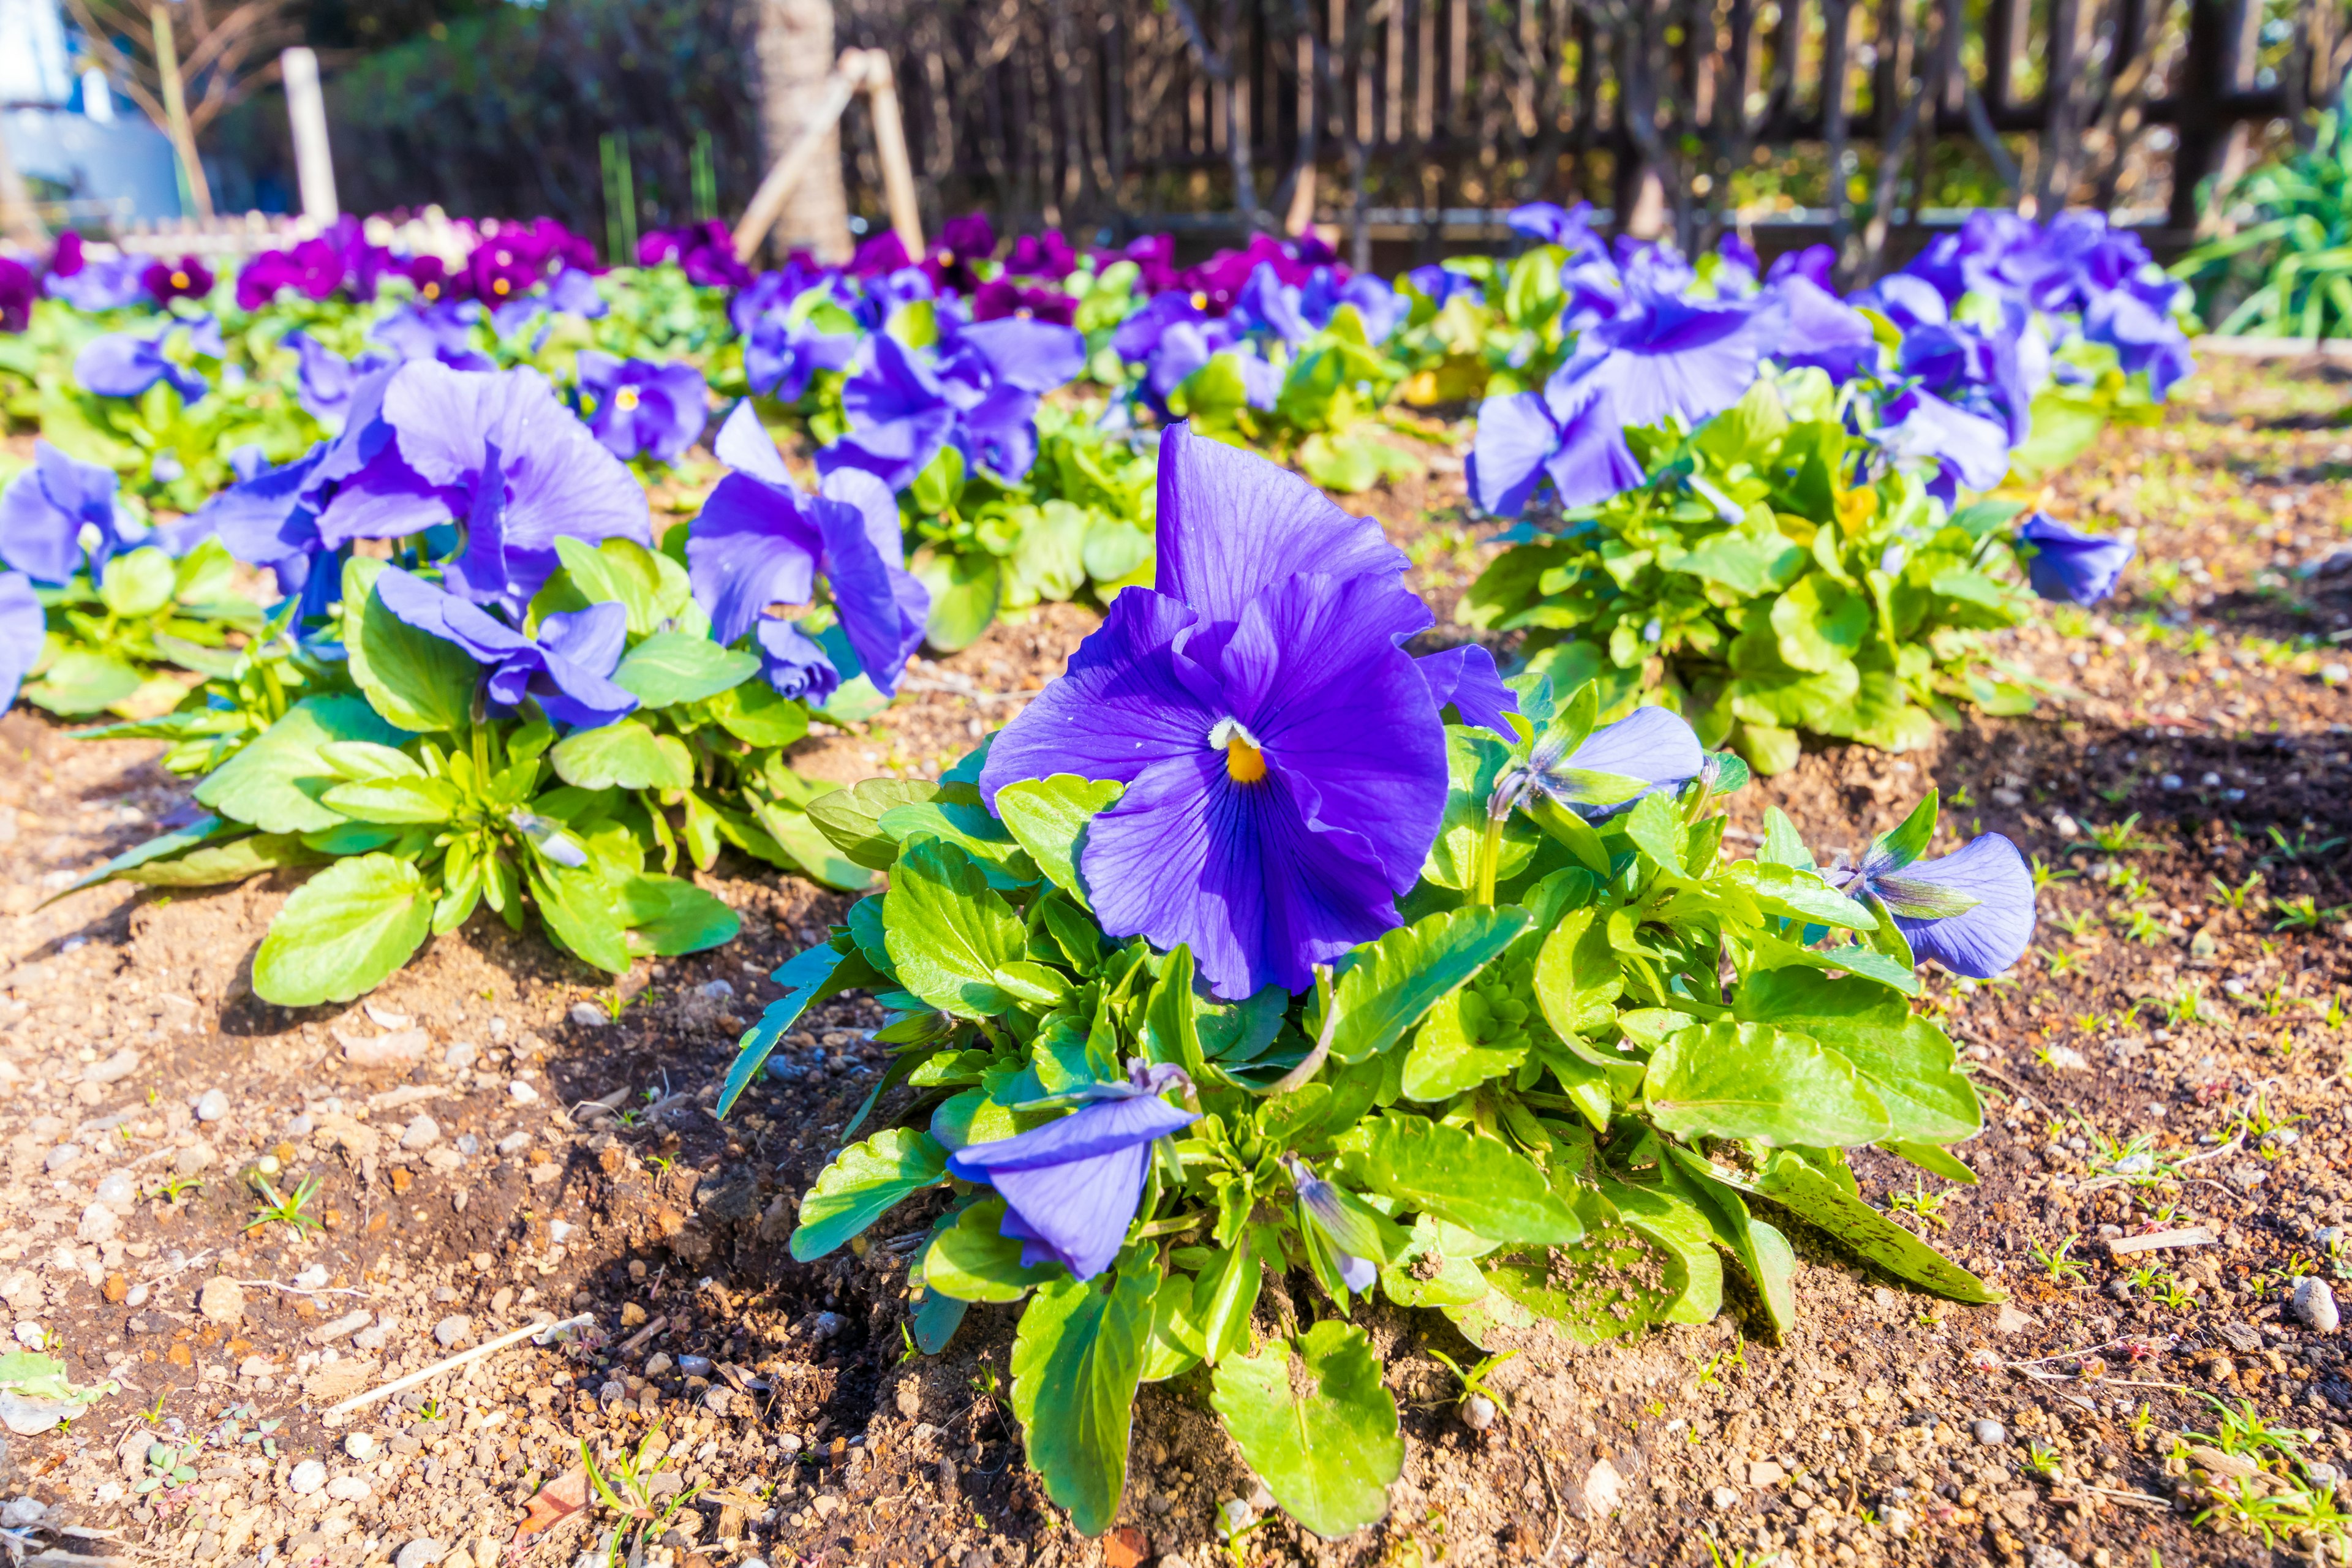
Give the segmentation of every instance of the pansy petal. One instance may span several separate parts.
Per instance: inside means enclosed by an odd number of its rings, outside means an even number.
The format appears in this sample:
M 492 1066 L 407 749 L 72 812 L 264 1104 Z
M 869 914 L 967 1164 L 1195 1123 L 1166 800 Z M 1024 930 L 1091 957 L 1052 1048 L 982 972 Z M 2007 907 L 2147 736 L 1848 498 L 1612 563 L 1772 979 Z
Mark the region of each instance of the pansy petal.
M 1945 886 L 1979 900 L 1962 914 L 1937 920 L 1895 919 L 1918 959 L 1934 959 L 1957 974 L 1982 980 L 1998 975 L 2015 964 L 2030 945 L 2036 921 L 2032 873 L 2021 851 L 2001 834 L 1984 834 L 1949 855 L 1904 867 L 1904 878 Z
M 1513 744 L 1518 738 L 1507 715 L 1517 711 L 1517 696 L 1503 683 L 1491 651 L 1478 644 L 1464 644 L 1419 658 L 1416 663 L 1438 708 L 1454 706 L 1463 724 L 1486 729 Z
M 753 404 L 748 399 L 739 404 L 724 423 L 714 445 L 715 456 L 730 469 L 773 486 L 789 489 L 794 484 L 776 444 L 758 418 Z
M 1545 464 L 1560 444 L 1560 432 L 1539 392 L 1524 392 L 1484 399 L 1478 407 L 1469 467 L 1471 494 L 1483 510 L 1498 517 L 1516 517 L 1523 511 L 1545 477 Z
M 989 1179 L 1004 1171 L 1034 1170 L 1114 1152 L 1179 1131 L 1199 1119 L 1197 1114 L 1154 1094 L 1125 1093 L 1092 1100 L 1075 1111 L 1012 1138 L 970 1145 L 950 1157 L 950 1173 L 967 1180 Z
M 695 600 L 712 619 L 714 639 L 730 645 L 750 629 L 762 609 L 772 603 L 805 604 L 814 599 L 816 561 L 823 542 L 796 493 L 738 472 L 719 481 L 690 526 L 686 553 Z
M 600 677 L 609 675 L 617 665 L 625 647 L 628 611 L 619 603 L 604 602 L 591 605 L 579 611 L 550 613 L 540 621 L 538 641 L 550 651 Z
M 1030 1243 L 1024 1250 L 1024 1261 L 1036 1261 L 1040 1248 L 1083 1280 L 1100 1273 L 1115 1260 L 1137 1211 L 1149 1162 L 1149 1145 L 1139 1143 L 1088 1160 L 1035 1169 L 1001 1173 L 993 1184 L 1006 1200 L 1009 1211 L 1001 1233 Z

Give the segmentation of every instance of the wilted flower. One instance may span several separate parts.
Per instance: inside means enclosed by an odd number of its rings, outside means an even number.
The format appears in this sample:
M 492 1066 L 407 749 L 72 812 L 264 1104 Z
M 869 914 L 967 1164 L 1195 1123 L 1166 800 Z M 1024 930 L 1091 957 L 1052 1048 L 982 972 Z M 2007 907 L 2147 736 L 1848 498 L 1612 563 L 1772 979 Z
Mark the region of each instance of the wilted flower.
M 36 442 L 34 462 L 16 475 L 0 493 L 0 562 L 43 585 L 58 586 L 70 580 L 86 560 L 94 577 L 114 553 L 136 542 L 140 535 L 121 526 L 116 510 L 117 478 L 111 468 L 74 459 L 45 440 Z
M 554 539 L 563 534 L 591 542 L 617 537 L 652 546 L 647 504 L 640 483 L 575 417 L 535 369 L 467 374 L 425 360 L 393 370 L 382 385 L 380 410 L 362 420 L 356 410 L 338 450 L 357 464 L 345 475 L 326 468 L 341 484 L 318 518 L 321 541 L 331 550 L 360 538 L 397 538 L 454 521 L 466 524 L 466 542 L 444 577 L 451 590 L 476 602 L 501 601 L 518 611 L 558 567 Z
M 2133 559 L 2137 548 L 2123 541 L 2080 532 L 2036 510 L 2019 530 L 2019 541 L 2026 549 L 2029 580 L 2035 593 L 2044 599 L 2086 605 L 2105 599 L 2113 591 L 2126 565 Z
M 27 574 L 20 571 L 0 572 L 0 710 L 13 702 L 22 681 L 40 658 L 46 640 L 46 615 Z
M 1333 1271 L 1349 1292 L 1368 1293 L 1377 1278 L 1379 1266 L 1395 1255 L 1403 1238 L 1393 1223 L 1340 1187 L 1317 1175 L 1307 1163 L 1294 1155 L 1284 1156 L 1284 1166 L 1293 1184 L 1298 1205 L 1301 1228 L 1310 1248 L 1327 1248 Z
M 767 628 L 786 624 L 761 619 L 772 604 L 804 605 L 813 602 L 820 569 L 831 590 L 843 633 L 878 690 L 889 695 L 908 657 L 920 645 L 929 615 L 929 592 L 902 567 L 902 529 L 895 499 L 883 482 L 858 469 L 838 469 L 825 477 L 814 497 L 797 487 L 749 403 L 743 403 L 728 418 L 715 444 L 716 454 L 734 471 L 718 484 L 689 527 L 686 555 L 696 599 L 711 617 L 715 640 L 730 645 L 757 626 L 765 653 L 789 673 L 779 691 L 798 679 L 818 681 L 797 642 Z
M 2021 959 L 2031 941 L 2036 920 L 2032 872 L 2012 842 L 1997 833 L 1979 836 L 1951 855 L 1920 861 L 1891 834 L 1877 839 L 1858 868 L 1828 874 L 1853 898 L 1876 900 L 1892 916 L 1918 959 L 1934 959 L 1957 974 L 1985 980 L 2004 972 Z
M 585 349 L 575 357 L 580 391 L 593 403 L 588 426 L 606 450 L 625 460 L 643 456 L 663 463 L 674 462 L 700 437 L 708 420 L 708 387 L 701 372 L 690 363 L 679 361 L 662 365 L 636 359 L 625 360 Z
M 610 723 L 635 709 L 638 699 L 609 679 L 625 648 L 627 612 L 619 603 L 597 603 L 577 612 L 551 613 L 541 618 L 536 639 L 506 625 L 478 605 L 395 567 L 388 567 L 376 578 L 375 592 L 386 609 L 406 625 L 458 647 L 488 668 L 483 688 L 489 701 L 501 710 L 514 710 L 529 698 L 554 724 L 589 729 Z
M 147 266 L 142 273 L 142 287 L 159 303 L 167 305 L 174 299 L 202 299 L 211 292 L 215 281 L 214 273 L 196 258 L 189 255 L 172 264 L 157 259 Z
M 1091 823 L 1080 867 L 1107 933 L 1144 936 L 1163 950 L 1187 944 L 1215 994 L 1237 1000 L 1275 983 L 1295 991 L 1310 984 L 1311 968 L 1398 924 L 1395 899 L 1413 887 L 1444 806 L 1446 744 L 1428 681 L 1398 643 L 1429 625 L 1429 610 L 1402 584 L 1402 558 L 1371 521 L 1349 517 L 1302 479 L 1259 458 L 1193 435 L 1181 423 L 1164 436 L 1160 453 L 1156 589 L 1126 588 L 1056 679 L 996 737 L 980 782 L 988 801 L 1006 784 L 1067 772 L 1124 784 L 1124 795 Z
M 1153 1142 L 1197 1121 L 1200 1113 L 1171 1104 L 1162 1096 L 1170 1087 L 1192 1087 L 1179 1067 L 1132 1062 L 1128 1082 L 1090 1085 L 1088 1102 L 1074 1112 L 1015 1137 L 967 1146 L 949 1156 L 947 1170 L 955 1178 L 992 1185 L 1008 1205 L 999 1234 L 1023 1242 L 1023 1267 L 1058 1261 L 1079 1279 L 1090 1279 L 1109 1266 L 1122 1247 L 1141 1195 Z

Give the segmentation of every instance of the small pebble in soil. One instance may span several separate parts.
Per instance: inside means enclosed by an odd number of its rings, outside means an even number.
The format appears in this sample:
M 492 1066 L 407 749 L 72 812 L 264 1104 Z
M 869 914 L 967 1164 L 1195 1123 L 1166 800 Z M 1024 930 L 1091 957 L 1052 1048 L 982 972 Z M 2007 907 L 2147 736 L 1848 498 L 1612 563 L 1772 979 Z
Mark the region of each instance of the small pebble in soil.
M 399 1145 L 402 1149 L 413 1151 L 429 1148 L 440 1141 L 442 1133 L 438 1124 L 430 1115 L 420 1113 L 407 1124 L 400 1138 Z
M 1737 1504 L 1740 1494 L 1730 1486 L 1717 1486 L 1711 1494 L 1711 1501 L 1717 1511 L 1727 1511 Z
M 436 1342 L 445 1349 L 453 1349 L 471 1338 L 472 1329 L 470 1319 L 464 1315 L 453 1315 L 444 1319 L 436 1324 L 434 1332 Z
M 229 1110 L 228 1097 L 219 1088 L 206 1090 L 194 1104 L 192 1110 L 196 1120 L 203 1122 L 216 1122 L 226 1119 Z
M 1990 1419 L 1981 1419 L 1973 1424 L 1972 1432 L 1978 1444 L 1990 1447 L 2002 1446 L 2007 1440 L 2006 1429 L 2001 1423 Z
M 1482 1394 L 1474 1394 L 1461 1403 L 1460 1410 L 1463 1421 L 1475 1431 L 1484 1432 L 1491 1428 L 1496 1417 L 1496 1408 L 1492 1400 Z
M 353 1502 L 364 1501 L 373 1495 L 373 1488 L 367 1480 L 358 1476 L 346 1475 L 336 1478 L 328 1483 L 327 1491 L 329 1497 L 336 1501 Z
M 403 1546 L 394 1560 L 394 1568 L 435 1568 L 448 1552 L 445 1543 L 430 1538 L 417 1538 Z
M 2332 1334 L 2337 1331 L 2340 1321 L 2338 1307 L 2332 1289 L 2326 1281 L 2316 1277 L 2306 1276 L 2295 1282 L 2291 1301 L 2292 1308 L 2297 1319 L 2317 1332 Z
M 573 1005 L 569 1012 L 569 1021 L 574 1025 L 584 1027 L 602 1027 L 611 1021 L 608 1014 L 595 1004 L 583 1001 Z
M 327 1475 L 325 1466 L 316 1459 L 303 1461 L 296 1465 L 288 1480 L 289 1489 L 298 1496 L 307 1496 L 317 1492 L 326 1484 Z
M 379 1441 L 374 1435 L 365 1432 L 353 1432 L 345 1438 L 343 1446 L 347 1455 L 355 1460 L 365 1462 L 373 1457 L 379 1446 Z
M 537 1090 L 530 1084 L 520 1079 L 515 1079 L 509 1084 L 509 1093 L 517 1103 L 528 1104 L 535 1101 L 540 1098 Z
M 707 982 L 698 988 L 699 994 L 708 999 L 715 1001 L 731 998 L 735 995 L 735 989 L 731 983 L 722 977 Z

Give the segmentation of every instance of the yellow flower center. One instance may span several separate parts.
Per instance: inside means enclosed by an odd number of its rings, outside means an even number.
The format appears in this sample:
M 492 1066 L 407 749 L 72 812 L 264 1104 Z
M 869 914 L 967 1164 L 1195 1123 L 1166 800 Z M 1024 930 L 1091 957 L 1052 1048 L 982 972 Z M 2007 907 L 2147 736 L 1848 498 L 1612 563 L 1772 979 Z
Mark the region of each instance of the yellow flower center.
M 184 270 L 175 270 L 170 276 L 171 286 L 175 289 L 187 289 L 191 281 L 188 274 Z
M 617 390 L 614 396 L 615 407 L 622 411 L 633 410 L 638 406 L 640 400 L 638 389 L 634 386 L 624 385 Z
M 1193 307 L 1198 310 L 1205 310 L 1208 303 L 1208 297 L 1204 291 L 1196 291 L 1192 294 L 1191 301 Z
M 507 279 L 499 279 L 493 282 L 493 291 L 502 297 L 510 291 L 510 284 Z
M 1227 774 L 1234 783 L 1247 784 L 1263 781 L 1268 770 L 1262 748 L 1255 739 L 1236 719 L 1224 718 L 1213 726 L 1208 737 L 1209 747 L 1225 751 Z
M 441 290 L 438 282 L 426 282 L 422 290 L 423 296 L 428 300 L 437 299 Z

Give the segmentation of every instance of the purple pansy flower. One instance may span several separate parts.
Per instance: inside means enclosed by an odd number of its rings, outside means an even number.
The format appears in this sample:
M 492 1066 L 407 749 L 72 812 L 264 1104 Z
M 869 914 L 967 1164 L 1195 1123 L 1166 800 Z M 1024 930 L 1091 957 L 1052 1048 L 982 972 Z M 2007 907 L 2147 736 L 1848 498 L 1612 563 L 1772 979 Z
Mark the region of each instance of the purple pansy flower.
M 764 273 L 737 295 L 730 306 L 730 318 L 742 342 L 746 380 L 753 392 L 789 404 L 800 400 L 816 372 L 845 370 L 858 347 L 855 332 L 824 331 L 817 322 L 814 312 L 828 300 L 828 276 L 790 265 L 782 270 Z
M 369 329 L 370 340 L 382 343 L 402 361 L 431 361 L 462 371 L 489 371 L 495 363 L 473 346 L 472 327 L 481 315 L 480 306 L 469 300 L 446 300 L 435 303 L 411 305 L 395 309 Z
M 1505 808 L 1517 805 L 1538 795 L 1596 821 L 1627 809 L 1647 794 L 1675 791 L 1704 769 L 1706 753 L 1687 721 L 1665 708 L 1644 705 L 1621 720 L 1591 731 L 1572 752 L 1564 753 L 1560 741 L 1548 738 L 1534 746 L 1527 763 L 1498 785 L 1498 799 Z
M 38 295 L 38 282 L 31 268 L 12 258 L 0 256 L 0 331 L 17 333 L 24 331 L 30 323 L 32 307 Z
M 1883 405 L 1881 425 L 1870 434 L 1872 440 L 1899 462 L 1936 462 L 1939 468 L 1928 489 L 1948 505 L 1955 500 L 1959 485 L 1980 491 L 1997 486 L 2008 471 L 2011 445 L 2008 429 L 1997 420 L 1955 406 L 1932 394 L 1915 388 L 1901 392 Z
M 981 285 L 972 297 L 972 318 L 979 321 L 1015 317 L 1068 326 L 1074 321 L 1077 301 L 1061 289 L 1024 285 L 1000 278 Z
M 318 519 L 322 543 L 331 550 L 359 538 L 398 538 L 457 520 L 467 524 L 464 551 L 446 574 L 450 590 L 478 602 L 499 601 L 519 611 L 559 565 L 553 541 L 563 534 L 593 542 L 615 536 L 652 546 L 648 511 L 643 488 L 559 400 L 544 378 L 533 369 L 471 374 L 417 360 L 389 373 L 382 386 L 380 410 L 354 410 L 352 422 L 320 476 L 341 480 Z
M 1484 286 L 1475 278 L 1436 262 L 1413 268 L 1405 275 L 1405 280 L 1414 290 L 1429 300 L 1434 308 L 1442 310 L 1454 297 L 1465 295 L 1475 299 L 1484 299 Z
M 88 342 L 76 356 L 73 373 L 80 387 L 98 395 L 129 398 L 140 397 L 159 382 L 167 382 L 187 405 L 201 401 L 210 389 L 206 378 L 168 358 L 165 351 L 173 334 L 184 331 L 194 353 L 217 359 L 225 353 L 218 324 L 208 316 L 173 321 L 152 338 L 127 332 L 104 333 Z
M 997 241 L 992 225 L 985 213 L 971 213 L 945 222 L 939 241 L 920 265 L 935 288 L 970 295 L 981 281 L 971 264 L 992 255 Z
M 430 254 L 421 254 L 395 263 L 393 269 L 411 282 L 419 300 L 427 304 L 467 298 L 469 290 L 469 279 L 462 268 L 453 272 L 442 258 Z
M 0 493 L 0 562 L 45 586 L 67 584 L 86 560 L 94 578 L 115 552 L 136 543 L 142 535 L 119 521 L 116 507 L 117 477 L 111 468 L 74 459 L 45 440 L 38 440 L 33 464 L 18 473 Z
M 1773 357 L 1784 365 L 1819 367 L 1839 384 L 1877 367 L 1880 347 L 1867 318 L 1801 273 L 1792 272 L 1767 286 L 1786 308 L 1786 325 Z
M 2170 388 L 2194 371 L 2194 361 L 2186 336 L 2172 313 L 2172 300 L 2186 286 L 2167 279 L 2150 281 L 2133 279 L 2094 297 L 2083 313 L 2083 333 L 2085 339 L 2115 347 L 2120 366 L 2126 374 L 2147 372 L 2151 395 L 2158 401 L 2168 400 Z
M 13 702 L 22 681 L 41 657 L 47 635 L 45 613 L 31 582 L 22 571 L 0 572 L 0 710 Z
M 72 270 L 54 264 L 45 284 L 47 294 L 91 314 L 142 303 L 149 298 L 142 277 L 148 262 L 143 257 L 126 254 L 102 258 L 84 258 L 78 235 L 72 235 Z M 62 238 L 58 248 L 58 261 L 65 261 L 69 250 Z
M 149 264 L 142 273 L 142 285 L 158 303 L 167 305 L 175 299 L 202 299 L 210 293 L 215 283 L 215 274 L 196 258 L 188 256 L 173 264 L 159 259 Z
M 1116 937 L 1141 934 L 1163 950 L 1187 944 L 1215 994 L 1239 1000 L 1274 983 L 1297 991 L 1311 983 L 1311 968 L 1398 924 L 1395 898 L 1413 887 L 1444 805 L 1446 743 L 1429 681 L 1398 644 L 1430 623 L 1429 610 L 1402 584 L 1403 560 L 1371 521 L 1349 517 L 1302 479 L 1259 458 L 1199 437 L 1180 422 L 1161 439 L 1159 471 L 1156 589 L 1126 588 L 1055 682 L 995 738 L 980 785 L 989 801 L 1008 783 L 1068 772 L 1124 784 L 1123 797 L 1093 821 L 1080 866 L 1105 931 Z
M 2021 957 L 2031 942 L 2036 921 L 2032 872 L 2015 845 L 1999 834 L 1980 835 L 1951 855 L 1916 862 L 1882 836 L 1856 868 L 1830 874 L 1857 899 L 1875 900 L 1893 917 L 1918 960 L 1933 959 L 1956 974 L 1984 980 L 2003 973 Z
M 1090 1085 L 1088 1103 L 1066 1116 L 1012 1138 L 969 1145 L 948 1157 L 947 1171 L 958 1179 L 992 1185 L 1008 1205 L 999 1234 L 1023 1241 L 1023 1268 L 1057 1261 L 1082 1281 L 1102 1272 L 1117 1258 L 1139 1203 L 1152 1143 L 1192 1124 L 1200 1115 L 1162 1099 L 1166 1088 L 1190 1085 L 1180 1068 L 1136 1061 L 1127 1082 Z
M 1006 274 L 1020 277 L 1040 277 L 1059 281 L 1077 269 L 1077 255 L 1060 231 L 1047 231 L 1041 235 L 1023 235 L 1015 238 L 1005 263 Z
M 696 600 L 712 618 L 714 640 L 727 646 L 759 626 L 762 648 L 785 674 L 780 692 L 797 679 L 816 679 L 798 644 L 780 632 L 769 634 L 761 614 L 772 604 L 805 605 L 813 601 L 820 570 L 831 590 L 844 635 L 877 689 L 889 696 L 906 660 L 921 643 L 929 610 L 929 594 L 903 566 L 901 525 L 895 499 L 881 480 L 857 468 L 841 468 L 826 475 L 814 497 L 799 489 L 748 402 L 730 414 L 715 444 L 718 458 L 734 470 L 716 487 L 689 527 L 686 555 Z
M 713 218 L 701 223 L 653 230 L 639 240 L 636 263 L 646 268 L 672 262 L 679 266 L 692 284 L 707 287 L 740 288 L 753 281 L 751 272 L 736 255 L 731 233 L 723 222 Z
M 498 710 L 513 710 L 529 699 L 555 724 L 585 730 L 613 722 L 638 707 L 637 698 L 608 679 L 625 649 L 627 611 L 619 603 L 597 603 L 577 612 L 549 614 L 541 619 L 536 639 L 509 627 L 478 606 L 396 567 L 387 567 L 376 579 L 375 591 L 385 608 L 404 624 L 458 647 L 488 668 L 482 689 Z
M 1601 242 L 1591 228 L 1591 204 L 1580 201 L 1570 210 L 1553 203 L 1540 202 L 1523 205 L 1507 214 L 1505 221 L 1513 230 L 1540 244 L 1563 246 L 1572 253 L 1601 247 Z
M 319 342 L 304 330 L 295 329 L 280 339 L 280 345 L 294 350 L 298 356 L 296 398 L 303 408 L 323 423 L 339 429 L 349 413 L 357 377 L 387 363 L 383 355 L 371 352 L 355 363 Z
M 2136 547 L 2123 541 L 2080 532 L 2036 510 L 2019 530 L 2019 542 L 2028 548 L 2028 575 L 2034 592 L 2043 599 L 2088 605 L 2110 596 L 2124 569 L 2136 554 Z
M 594 405 L 588 426 L 606 450 L 625 460 L 643 456 L 663 463 L 674 462 L 699 438 L 708 422 L 708 386 L 700 371 L 684 360 L 662 365 L 636 359 L 625 360 L 585 349 L 576 355 L 576 373 L 581 392 Z
M 1555 373 L 1543 390 L 1489 398 L 1482 402 L 1476 418 L 1468 475 L 1473 496 L 1482 509 L 1496 516 L 1518 516 L 1548 478 L 1562 507 L 1591 506 L 1645 481 L 1646 475 L 1623 438 L 1624 422 L 1615 416 L 1609 390 L 1600 381 L 1573 381 Z
M 1464 725 L 1486 728 L 1510 743 L 1519 738 L 1506 716 L 1517 710 L 1517 696 L 1503 683 L 1491 651 L 1478 644 L 1463 644 L 1422 657 L 1417 663 L 1440 710 L 1452 705 Z
M 779 694 L 819 709 L 828 702 L 842 684 L 839 673 L 822 644 L 787 619 L 765 616 L 757 623 L 754 637 L 761 664 L 761 675 Z
M 1025 476 L 1035 456 L 1034 410 L 1041 395 L 1073 379 L 1085 365 L 1085 340 L 1074 329 L 1010 317 L 963 325 L 939 343 L 935 358 L 907 348 L 887 331 L 872 337 L 841 395 L 849 430 L 841 440 L 817 453 L 817 467 L 825 474 L 851 466 L 874 473 L 894 490 L 904 489 L 951 442 L 971 467 L 988 468 L 1008 479 Z
M 208 500 L 192 516 L 159 530 L 160 542 L 175 556 L 215 536 L 237 561 L 271 569 L 281 595 L 304 596 L 305 615 L 322 610 L 340 590 L 336 573 L 318 570 L 322 547 L 319 533 L 317 477 L 330 447 L 322 441 L 299 459 L 275 469 L 263 462 Z
M 913 264 L 903 242 L 893 229 L 870 236 L 857 246 L 845 270 L 850 276 L 859 278 L 877 278 L 908 268 Z

